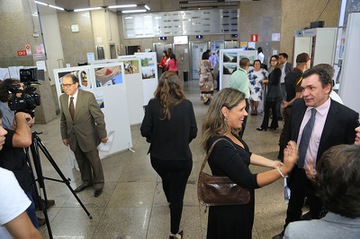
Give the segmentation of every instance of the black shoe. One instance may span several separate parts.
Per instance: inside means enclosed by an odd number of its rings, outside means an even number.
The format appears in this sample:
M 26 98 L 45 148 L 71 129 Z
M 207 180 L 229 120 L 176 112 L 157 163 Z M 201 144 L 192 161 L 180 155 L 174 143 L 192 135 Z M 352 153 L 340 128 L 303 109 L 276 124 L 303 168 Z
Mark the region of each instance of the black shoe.
M 46 219 L 45 218 L 41 218 L 37 217 L 38 223 L 38 225 L 39 227 L 45 225 L 46 223 Z
M 255 129 L 258 131 L 263 131 L 263 130 L 267 131 L 267 128 L 264 128 L 260 127 Z
M 102 188 L 98 189 L 95 189 L 94 193 L 94 197 L 98 197 L 100 194 L 101 196 L 101 194 L 103 190 Z
M 272 237 L 272 239 L 283 239 L 284 234 L 283 230 L 282 232 Z
M 272 130 L 275 130 L 279 127 L 268 127 Z
M 75 189 L 74 192 L 77 192 L 75 193 L 83 191 L 84 189 L 92 186 L 92 184 L 90 183 L 84 183 L 82 184 Z
M 48 209 L 54 205 L 55 204 L 55 200 L 49 199 L 51 200 L 47 200 L 46 203 L 47 209 Z

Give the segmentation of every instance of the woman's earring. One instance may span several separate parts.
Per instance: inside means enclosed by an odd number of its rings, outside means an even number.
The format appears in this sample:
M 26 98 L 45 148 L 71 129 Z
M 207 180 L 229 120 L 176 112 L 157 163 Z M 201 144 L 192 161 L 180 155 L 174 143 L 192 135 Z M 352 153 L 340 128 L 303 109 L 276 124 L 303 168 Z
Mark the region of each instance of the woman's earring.
M 225 124 L 227 124 L 227 121 L 228 119 L 225 115 L 224 120 Z

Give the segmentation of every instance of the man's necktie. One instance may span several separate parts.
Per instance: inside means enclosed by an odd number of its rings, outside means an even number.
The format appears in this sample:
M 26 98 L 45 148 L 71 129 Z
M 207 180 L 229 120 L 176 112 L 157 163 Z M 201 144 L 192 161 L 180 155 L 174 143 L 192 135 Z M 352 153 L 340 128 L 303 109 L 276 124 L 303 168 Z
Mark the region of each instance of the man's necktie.
M 312 132 L 315 120 L 316 113 L 316 109 L 314 108 L 312 109 L 311 110 L 311 116 L 304 128 L 303 131 L 299 146 L 299 158 L 297 162 L 298 168 L 303 168 L 304 166 L 306 153 L 309 146 L 310 139 Z
M 75 111 L 74 106 L 74 102 L 73 101 L 74 97 L 70 97 L 70 101 L 69 108 L 70 115 L 72 119 L 73 121 L 74 119 Z

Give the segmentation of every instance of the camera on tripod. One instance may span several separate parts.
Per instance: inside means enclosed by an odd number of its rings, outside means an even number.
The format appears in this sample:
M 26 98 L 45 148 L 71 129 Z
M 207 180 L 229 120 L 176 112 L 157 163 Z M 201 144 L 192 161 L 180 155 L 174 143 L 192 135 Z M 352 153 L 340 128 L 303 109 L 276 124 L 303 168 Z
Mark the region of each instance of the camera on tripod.
M 40 99 L 41 98 L 39 94 L 35 92 L 36 88 L 31 85 L 39 84 L 37 80 L 37 68 L 29 68 L 27 69 L 20 69 L 20 82 L 23 84 L 13 84 L 8 86 L 8 90 L 12 93 L 8 103 L 10 110 L 17 112 L 22 112 L 29 113 L 33 118 L 34 116 L 36 106 L 39 106 L 41 102 Z

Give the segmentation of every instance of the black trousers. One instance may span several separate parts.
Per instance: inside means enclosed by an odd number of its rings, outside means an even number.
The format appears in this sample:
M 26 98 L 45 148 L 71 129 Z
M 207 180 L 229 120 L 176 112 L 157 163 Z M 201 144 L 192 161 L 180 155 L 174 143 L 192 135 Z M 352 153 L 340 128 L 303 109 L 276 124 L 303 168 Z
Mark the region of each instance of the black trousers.
M 270 108 L 272 112 L 272 117 L 271 128 L 278 128 L 278 121 L 277 117 L 278 117 L 276 109 L 277 102 L 270 101 L 266 101 L 265 104 L 264 115 L 263 120 L 261 126 L 261 128 L 266 129 L 270 126 L 268 126 L 270 115 Z
M 171 223 L 171 233 L 175 234 L 179 232 L 179 228 L 181 219 L 183 206 L 183 202 L 187 181 L 190 175 L 193 166 L 192 160 L 162 160 L 151 156 L 151 165 L 161 178 L 164 192 L 167 200 L 169 202 Z
M 297 221 L 301 220 L 302 213 L 302 209 L 304 202 L 305 197 L 307 197 L 307 201 L 309 205 L 312 220 L 313 219 L 319 219 L 320 214 L 322 207 L 322 203 L 320 199 L 315 194 L 315 188 L 313 183 L 307 177 L 304 169 L 300 169 L 295 166 L 291 173 L 290 178 L 288 185 L 291 191 L 291 194 L 287 210 L 287 215 L 284 228 L 285 229 L 287 225 L 291 222 Z
M 283 127 L 279 140 L 279 149 L 278 160 L 279 158 L 282 162 L 283 160 L 283 151 L 285 148 L 288 142 L 287 141 L 287 136 L 288 126 L 292 109 L 291 105 L 290 107 L 284 108 L 283 113 L 283 123 L 284 121 Z

